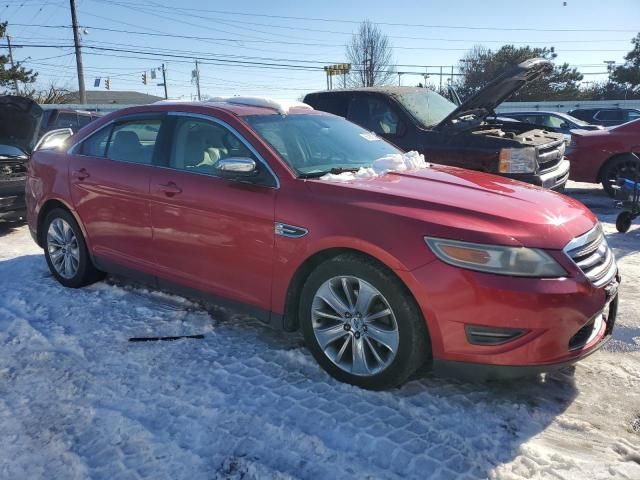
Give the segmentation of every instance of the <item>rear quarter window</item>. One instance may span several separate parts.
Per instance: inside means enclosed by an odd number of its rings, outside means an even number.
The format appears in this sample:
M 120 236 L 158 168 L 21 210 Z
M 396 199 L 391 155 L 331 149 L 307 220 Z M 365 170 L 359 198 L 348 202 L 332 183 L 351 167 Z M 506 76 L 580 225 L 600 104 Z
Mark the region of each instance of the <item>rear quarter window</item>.
M 310 95 L 305 98 L 305 103 L 309 104 L 315 109 L 334 114 L 346 118 L 350 99 L 347 95 L 341 94 L 320 94 L 318 95 Z

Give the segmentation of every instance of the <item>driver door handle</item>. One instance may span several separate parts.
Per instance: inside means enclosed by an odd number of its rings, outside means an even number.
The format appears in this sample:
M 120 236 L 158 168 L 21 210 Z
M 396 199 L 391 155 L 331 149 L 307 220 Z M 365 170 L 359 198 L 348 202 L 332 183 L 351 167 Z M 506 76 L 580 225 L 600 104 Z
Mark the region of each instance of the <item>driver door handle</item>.
M 172 197 L 175 195 L 182 193 L 182 189 L 175 184 L 174 182 L 169 182 L 165 184 L 160 184 L 159 186 L 164 193 L 167 197 Z

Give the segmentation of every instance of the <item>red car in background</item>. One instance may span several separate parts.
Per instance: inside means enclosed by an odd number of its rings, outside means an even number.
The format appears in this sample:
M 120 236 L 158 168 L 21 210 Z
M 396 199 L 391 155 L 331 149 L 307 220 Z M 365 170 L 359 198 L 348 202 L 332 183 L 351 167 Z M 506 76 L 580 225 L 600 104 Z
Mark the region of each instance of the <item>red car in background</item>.
M 570 179 L 581 182 L 602 183 L 604 189 L 608 195 L 615 197 L 614 186 L 619 178 L 635 179 L 635 175 L 640 171 L 640 161 L 632 153 L 640 153 L 640 119 L 617 126 L 593 131 L 576 130 L 572 132 L 572 137 L 570 145 L 565 154 L 571 162 Z
M 269 100 L 235 98 L 213 103 L 168 103 L 124 109 L 101 118 L 74 136 L 62 148 L 37 150 L 28 165 L 27 198 L 29 229 L 43 250 L 52 275 L 66 287 L 79 287 L 99 279 L 106 272 L 123 273 L 160 287 L 246 307 L 254 316 L 288 331 L 302 329 L 306 344 L 320 365 L 335 378 L 367 388 L 384 389 L 404 382 L 425 363 L 432 362 L 437 371 L 474 378 L 507 377 L 546 371 L 578 360 L 600 348 L 610 336 L 616 316 L 618 273 L 615 260 L 595 216 L 582 204 L 560 194 L 498 176 L 446 166 L 427 166 L 373 175 L 373 165 L 404 162 L 404 154 L 386 141 L 342 118 L 300 105 L 290 108 Z

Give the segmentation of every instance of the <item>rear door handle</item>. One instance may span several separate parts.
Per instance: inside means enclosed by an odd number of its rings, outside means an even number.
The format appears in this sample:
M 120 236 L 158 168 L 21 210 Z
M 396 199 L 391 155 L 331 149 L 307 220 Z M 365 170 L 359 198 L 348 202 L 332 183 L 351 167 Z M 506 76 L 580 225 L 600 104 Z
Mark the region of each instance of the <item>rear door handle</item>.
M 89 177 L 90 175 L 88 171 L 84 168 L 82 168 L 78 170 L 74 170 L 72 173 L 72 177 L 77 179 L 79 180 L 83 180 Z
M 173 182 L 167 182 L 169 183 L 159 185 L 164 194 L 169 197 L 173 197 L 173 196 L 181 193 L 182 189 L 179 187 Z

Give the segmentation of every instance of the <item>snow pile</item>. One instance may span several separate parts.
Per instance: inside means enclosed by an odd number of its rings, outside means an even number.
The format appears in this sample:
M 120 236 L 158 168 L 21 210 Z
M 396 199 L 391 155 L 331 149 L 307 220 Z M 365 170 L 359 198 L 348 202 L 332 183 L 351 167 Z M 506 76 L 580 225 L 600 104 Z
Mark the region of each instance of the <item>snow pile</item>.
M 286 115 L 293 108 L 305 108 L 310 110 L 314 109 L 310 106 L 302 102 L 289 100 L 279 100 L 266 97 L 234 96 L 236 97 L 228 97 L 221 100 L 232 104 L 268 108 L 276 110 L 279 114 Z
M 320 180 L 336 182 L 349 182 L 358 179 L 364 179 L 377 177 L 385 174 L 389 172 L 397 172 L 427 168 L 429 165 L 425 160 L 424 155 L 420 154 L 416 151 L 411 151 L 404 154 L 390 154 L 375 160 L 371 167 L 361 168 L 355 172 L 345 172 L 338 174 L 333 174 L 329 173 L 321 177 Z

